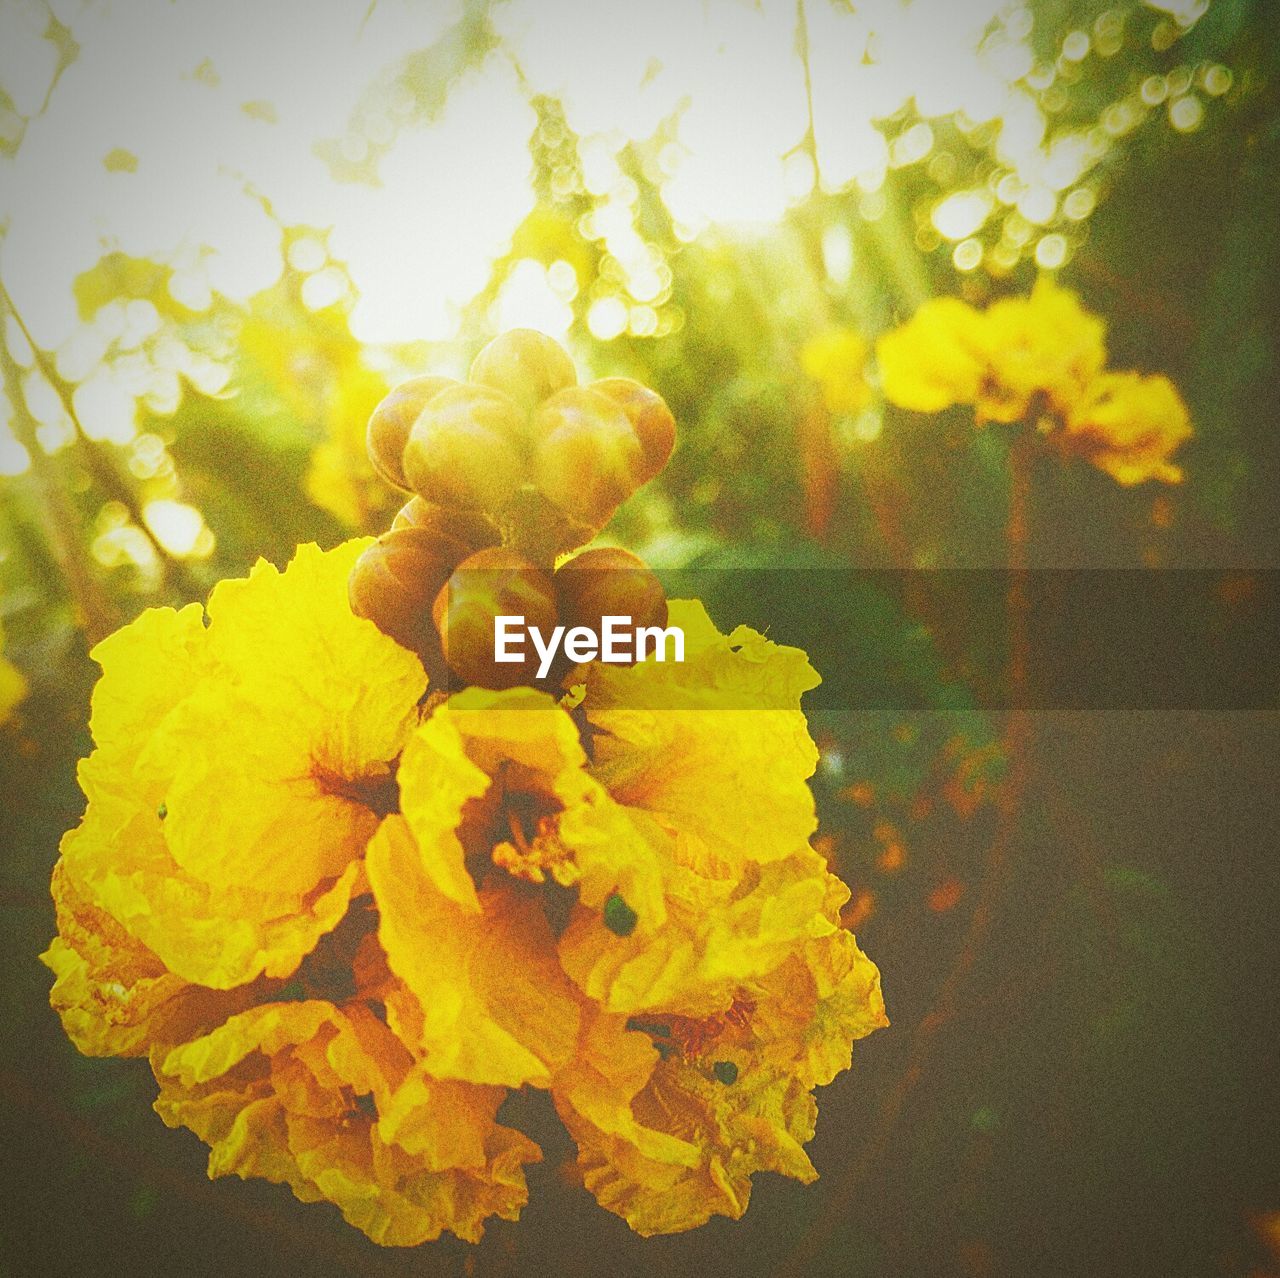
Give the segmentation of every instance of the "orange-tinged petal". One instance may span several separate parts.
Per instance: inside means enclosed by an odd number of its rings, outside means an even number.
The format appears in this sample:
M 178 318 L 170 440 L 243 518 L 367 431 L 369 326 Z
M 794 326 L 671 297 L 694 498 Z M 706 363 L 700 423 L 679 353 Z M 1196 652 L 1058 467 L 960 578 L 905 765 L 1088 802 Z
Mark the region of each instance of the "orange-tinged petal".
M 802 1146 L 813 1136 L 817 1108 L 809 1092 L 798 1080 L 766 1070 L 742 1069 L 728 1085 L 710 1069 L 671 1059 L 661 1063 L 632 1106 L 637 1120 L 652 1136 L 642 1142 L 596 1127 L 571 1105 L 561 1104 L 560 1111 L 578 1146 L 578 1166 L 584 1184 L 602 1206 L 627 1220 L 632 1229 L 644 1236 L 680 1232 L 704 1224 L 713 1214 L 738 1219 L 748 1207 L 753 1173 L 769 1170 L 808 1183 L 818 1176 Z M 664 1144 L 651 1137 L 668 1136 Z
M 700 1016 L 726 1007 L 738 987 L 771 971 L 808 939 L 829 934 L 835 929 L 826 909 L 827 885 L 822 859 L 807 849 L 785 860 L 747 867 L 741 880 L 727 875 L 716 879 L 687 866 L 678 868 L 668 883 L 668 921 L 653 936 L 638 930 L 625 938 L 614 935 L 594 912 L 577 909 L 558 946 L 562 965 L 582 991 L 610 1011 L 630 1014 L 658 1010 Z
M 109 807 L 92 804 L 81 824 L 62 839 L 63 859 L 95 903 L 156 955 L 169 970 L 194 983 L 225 990 L 263 976 L 288 977 L 323 934 L 333 929 L 343 915 L 360 877 L 360 863 L 354 860 L 335 881 L 322 883 L 306 895 L 261 892 L 251 882 L 216 887 L 187 875 L 173 860 L 164 841 L 161 822 L 154 812 L 139 812 L 117 827 Z
M 1053 438 L 1064 455 L 1083 457 L 1126 486 L 1154 479 L 1172 484 L 1181 481 L 1182 470 L 1170 460 L 1174 452 L 1193 435 L 1187 407 L 1167 377 L 1129 372 L 1103 374 L 1094 380 L 1086 397 L 1074 407 L 1061 434 Z
M 209 1175 L 258 1176 L 288 1184 L 302 1201 L 333 1201 L 347 1220 L 379 1244 L 411 1246 L 434 1238 L 447 1228 L 466 1240 L 478 1241 L 488 1215 L 516 1218 L 528 1195 L 522 1165 L 541 1156 L 528 1138 L 493 1121 L 499 1093 L 458 1083 L 438 1084 L 409 1069 L 409 1056 L 388 1029 L 363 1006 L 312 1001 L 266 1004 L 232 1018 L 216 1031 L 152 1060 L 162 1089 L 155 1107 L 168 1125 L 187 1125 L 210 1145 Z
M 759 1058 L 789 1071 L 809 1087 L 826 1085 L 851 1064 L 852 1043 L 888 1025 L 878 969 L 860 950 L 853 935 L 842 928 L 826 937 L 810 941 L 784 964 L 760 982 L 752 1029 L 762 1045 L 757 1050 Z
M 196 986 L 165 967 L 162 961 L 91 900 L 84 886 L 75 880 L 61 860 L 53 872 L 52 890 L 57 910 L 59 933 L 41 958 L 57 977 L 49 998 L 67 1033 L 80 1051 L 91 1056 L 144 1055 L 154 1042 L 177 1042 L 216 1023 L 245 1005 L 243 998 Z

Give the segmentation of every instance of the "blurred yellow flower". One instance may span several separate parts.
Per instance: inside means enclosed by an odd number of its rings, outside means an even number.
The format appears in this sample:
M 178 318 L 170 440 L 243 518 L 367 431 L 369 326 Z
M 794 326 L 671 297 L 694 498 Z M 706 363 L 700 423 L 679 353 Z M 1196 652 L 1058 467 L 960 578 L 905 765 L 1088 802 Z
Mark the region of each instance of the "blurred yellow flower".
M 1047 412 L 1065 414 L 1085 393 L 1106 362 L 1104 321 L 1085 312 L 1076 295 L 1042 276 L 1028 298 L 1004 298 L 990 305 L 984 317 L 989 365 L 975 406 L 981 419 L 1004 423 L 1018 422 L 1039 405 Z
M 916 412 L 939 412 L 958 404 L 971 405 L 978 425 L 990 422 L 1034 426 L 1046 445 L 1066 457 L 1083 457 L 1126 485 L 1152 479 L 1178 483 L 1183 473 L 1168 458 L 1192 433 L 1185 405 L 1167 378 L 1106 371 L 1105 324 L 1084 310 L 1075 294 L 1042 277 L 1028 298 L 1002 298 L 982 312 L 956 299 L 933 299 L 924 303 L 909 322 L 877 339 L 877 358 L 884 395 L 890 402 Z
M 370 414 L 389 389 L 386 380 L 364 363 L 360 346 L 351 335 L 344 309 L 340 304 L 307 314 L 305 325 L 280 318 L 291 313 L 272 289 L 256 298 L 237 333 L 237 356 L 244 386 L 262 387 L 282 412 L 320 434 L 303 481 L 308 498 L 356 532 L 368 531 L 395 506 L 386 484 L 377 478 L 366 452 L 365 433 Z
M 879 338 L 875 346 L 883 393 L 890 402 L 913 411 L 935 413 L 961 403 L 976 404 L 989 368 L 990 354 L 984 315 L 967 304 L 955 298 L 934 298 L 923 303 L 909 321 Z
M 803 372 L 820 386 L 825 406 L 832 414 L 853 414 L 865 407 L 872 395 L 865 378 L 865 366 L 868 353 L 867 343 L 855 330 L 835 326 L 810 339 L 801 350 L 800 359 Z
M 375 1242 L 410 1246 L 448 1230 L 475 1241 L 489 1215 L 515 1218 L 527 1197 L 523 1166 L 541 1155 L 530 1139 L 494 1120 L 508 1088 L 547 1089 L 578 1146 L 578 1175 L 600 1202 L 644 1234 L 671 1232 L 746 1210 L 754 1171 L 771 1170 L 809 1182 L 816 1174 L 803 1148 L 817 1120 L 812 1091 L 850 1064 L 852 1041 L 886 1024 L 877 971 L 839 921 L 848 891 L 807 844 L 816 824 L 808 780 L 818 759 L 798 701 L 818 680 L 804 655 L 743 628 L 722 636 L 699 604 L 672 600 L 669 619 L 686 631 L 686 662 L 579 667 L 562 702 L 537 689 L 467 690 L 421 704 L 426 682 L 417 659 L 349 612 L 344 583 L 364 540 L 325 554 L 305 546 L 283 574 L 267 565 L 214 589 L 206 628 L 199 608 L 150 611 L 95 650 L 105 671 L 93 698 L 94 752 L 80 770 L 89 805 L 82 825 L 66 837 L 53 883 L 60 929 L 44 959 L 57 975 L 51 1000 L 82 1051 L 150 1055 L 165 1122 L 189 1127 L 211 1146 L 209 1171 L 285 1182 L 302 1201 L 329 1200 Z
M 1105 373 L 1091 385 L 1089 394 L 1072 408 L 1062 432 L 1054 438 L 1063 454 L 1084 457 L 1126 486 L 1154 479 L 1174 484 L 1182 479 L 1182 470 L 1168 459 L 1192 434 L 1188 411 L 1176 388 L 1165 376 L 1128 373 Z

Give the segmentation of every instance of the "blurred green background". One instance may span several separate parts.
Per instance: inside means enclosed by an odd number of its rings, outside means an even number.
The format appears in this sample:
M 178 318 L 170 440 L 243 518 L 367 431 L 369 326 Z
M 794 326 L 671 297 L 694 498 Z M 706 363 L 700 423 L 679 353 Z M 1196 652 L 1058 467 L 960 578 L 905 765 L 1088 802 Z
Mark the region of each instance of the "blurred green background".
M 1188 401 L 1195 427 L 1181 487 L 1124 489 L 1083 464 L 1035 470 L 1031 563 L 1074 568 L 1280 569 L 1280 27 L 1267 0 L 1170 4 L 995 0 L 599 5 L 576 3 L 102 5 L 6 0 L 0 6 L 0 620 L 3 624 L 0 875 L 6 974 L 0 1018 L 1 1274 L 767 1273 L 1244 1274 L 1280 1272 L 1280 1114 L 1276 1101 L 1277 719 L 1275 712 L 1038 712 L 1010 871 L 980 952 L 917 1077 L 912 1044 L 959 952 L 989 859 L 1008 770 L 999 718 L 976 709 L 1008 656 L 998 624 L 940 625 L 929 601 L 865 591 L 842 603 L 855 698 L 814 715 L 821 846 L 855 892 L 847 918 L 882 971 L 893 1027 L 857 1049 L 853 1070 L 821 1093 L 813 1188 L 759 1176 L 748 1216 L 671 1239 L 640 1240 L 557 1174 L 568 1145 L 550 1140 L 521 1223 L 495 1223 L 477 1249 L 447 1241 L 405 1253 L 377 1250 L 325 1206 L 299 1206 L 282 1186 L 205 1181 L 202 1145 L 156 1120 L 146 1064 L 78 1057 L 46 1005 L 50 975 L 35 960 L 54 930 L 47 885 L 59 837 L 81 814 L 74 761 L 88 750 L 89 645 L 146 607 L 195 599 L 255 561 L 385 528 L 399 501 L 368 470 L 362 436 L 370 408 L 400 377 L 427 370 L 458 376 L 493 333 L 527 324 L 564 340 L 586 375 L 630 374 L 664 394 L 681 428 L 674 462 L 606 531 L 662 569 L 987 568 L 1005 563 L 1006 439 L 959 412 L 922 418 L 881 401 L 870 347 L 928 296 L 957 295 L 980 305 L 1053 272 L 1107 322 L 1111 365 L 1169 374 Z M 831 652 L 831 600 L 789 597 L 787 637 Z M 727 587 L 713 605 L 723 626 L 759 609 Z

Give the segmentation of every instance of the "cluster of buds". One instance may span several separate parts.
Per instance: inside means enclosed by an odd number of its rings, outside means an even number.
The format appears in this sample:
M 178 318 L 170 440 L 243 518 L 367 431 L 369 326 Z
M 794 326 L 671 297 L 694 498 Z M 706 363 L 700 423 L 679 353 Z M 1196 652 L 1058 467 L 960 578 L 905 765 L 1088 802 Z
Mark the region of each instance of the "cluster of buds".
M 599 532 L 624 500 L 663 469 L 674 447 L 675 423 L 661 396 L 629 378 L 611 377 L 580 386 L 570 356 L 553 338 L 520 328 L 494 339 L 474 359 L 467 383 L 436 376 L 418 376 L 399 385 L 377 406 L 368 424 L 367 445 L 373 466 L 387 482 L 415 494 L 353 568 L 349 585 L 352 609 L 419 657 L 437 683 L 447 670 L 464 683 L 498 689 L 535 682 L 534 660 L 497 663 L 494 650 L 495 618 L 516 615 L 547 633 L 558 624 L 599 630 L 603 616 L 629 616 L 636 627 L 666 625 L 666 597 L 656 577 L 634 554 L 601 547 L 564 558 Z

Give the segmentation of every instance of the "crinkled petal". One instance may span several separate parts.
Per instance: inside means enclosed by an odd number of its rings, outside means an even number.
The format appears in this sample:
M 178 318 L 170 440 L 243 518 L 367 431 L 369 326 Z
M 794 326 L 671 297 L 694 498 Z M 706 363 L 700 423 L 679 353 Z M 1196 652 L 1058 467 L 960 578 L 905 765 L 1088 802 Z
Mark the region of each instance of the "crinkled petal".
M 94 693 L 91 724 L 97 747 L 79 770 L 89 805 L 82 827 L 67 838 L 63 853 L 95 902 L 175 973 L 198 984 L 224 989 L 260 976 L 286 976 L 342 915 L 359 879 L 363 849 L 378 824 L 378 807 L 395 802 L 392 766 L 417 719 L 417 704 L 427 683 L 419 661 L 349 610 L 345 579 L 366 542 L 354 541 L 327 553 L 305 545 L 283 573 L 261 562 L 247 580 L 224 582 L 212 593 L 208 630 L 198 607 L 150 610 L 94 649 L 104 671 Z
M 265 891 L 309 893 L 322 881 L 337 876 L 361 851 L 378 823 L 372 808 L 377 790 L 390 788 L 390 767 L 417 721 L 416 704 L 427 683 L 418 659 L 351 612 L 346 597 L 346 577 L 365 542 L 356 540 L 328 553 L 304 545 L 283 574 L 261 560 L 247 579 L 219 583 L 209 601 L 208 654 L 216 673 L 196 687 L 151 734 L 141 765 L 152 777 L 172 773 L 162 798 L 168 812 L 165 836 L 175 860 L 193 875 L 210 882 L 252 882 Z
M 671 833 L 693 837 L 737 871 L 748 862 L 783 858 L 805 843 L 816 826 L 814 803 L 807 784 L 819 757 L 799 704 L 801 695 L 820 681 L 801 651 L 777 645 L 744 626 L 721 636 L 698 601 L 674 601 L 670 605 L 670 623 L 685 630 L 686 662 L 678 664 L 647 661 L 628 667 L 595 664 L 584 669 L 585 693 L 581 708 L 591 733 L 592 773 L 619 803 L 644 810 Z
M 803 949 L 760 982 L 752 1022 L 753 1033 L 759 1041 L 757 1058 L 794 1073 L 806 1087 L 825 1086 L 851 1065 L 852 1043 L 889 1024 L 880 987 L 880 974 L 875 964 L 860 950 L 852 934 L 842 928 L 828 936 L 807 942 Z
M 333 1201 L 347 1220 L 379 1244 L 411 1246 L 434 1238 L 447 1228 L 466 1240 L 478 1241 L 487 1216 L 516 1217 L 528 1196 L 522 1165 L 541 1156 L 528 1138 L 494 1122 L 498 1094 L 491 1089 L 468 1089 L 466 1084 L 437 1084 L 411 1069 L 403 1046 L 366 1008 L 313 1001 L 264 1005 L 233 1018 L 212 1033 L 153 1060 L 162 1091 L 155 1107 L 169 1125 L 187 1125 L 211 1146 L 209 1175 L 257 1176 L 288 1184 L 302 1201 Z
M 166 968 L 159 958 L 91 901 L 83 886 L 76 882 L 62 861 L 55 867 L 51 886 L 57 910 L 59 932 L 41 959 L 57 976 L 49 998 L 70 1037 L 80 1051 L 90 1056 L 144 1055 L 154 1042 L 179 1042 L 241 1009 L 244 998 L 196 986 Z
M 155 726 L 190 692 L 207 668 L 205 656 L 206 633 L 201 605 L 193 603 L 178 611 L 168 608 L 147 609 L 132 622 L 96 644 L 90 655 L 104 671 L 92 693 L 90 727 L 97 752 L 123 771 L 130 771 Z
M 547 1085 L 552 1070 L 573 1051 L 579 1016 L 577 1000 L 555 957 L 555 940 L 537 897 L 513 887 L 485 888 L 479 895 L 482 914 L 470 913 L 442 893 L 423 867 L 423 856 L 404 818 L 388 817 L 367 850 L 367 873 L 380 913 L 379 937 L 390 967 L 416 997 L 422 1012 L 421 1045 L 429 1071 L 436 1077 L 507 1086 Z
M 247 983 L 259 976 L 282 977 L 290 975 L 323 934 L 332 930 L 343 916 L 360 878 L 361 862 L 353 860 L 336 880 L 321 884 L 306 896 L 261 892 L 251 883 L 216 888 L 185 873 L 170 857 L 155 813 L 139 812 L 119 830 L 92 802 L 81 825 L 63 837 L 62 857 L 98 907 L 156 955 L 166 968 L 186 980 L 220 990 Z
M 821 857 L 807 848 L 789 858 L 764 865 L 750 864 L 740 879 L 727 875 L 713 877 L 691 865 L 678 866 L 669 882 L 667 923 L 651 935 L 638 929 L 626 938 L 614 934 L 596 912 L 577 909 L 559 943 L 560 962 L 582 991 L 610 1011 L 630 1014 L 657 1009 L 698 1017 L 729 1005 L 737 988 L 774 969 L 809 938 L 827 935 L 835 929 L 826 911 L 827 877 Z
M 568 1103 L 559 1110 L 578 1146 L 578 1168 L 585 1186 L 605 1208 L 624 1218 L 634 1231 L 646 1236 L 684 1231 L 704 1224 L 713 1214 L 739 1219 L 749 1204 L 752 1174 L 768 1170 L 808 1183 L 818 1175 L 802 1147 L 813 1135 L 817 1110 L 810 1092 L 797 1080 L 765 1070 L 742 1070 L 732 1084 L 722 1083 L 710 1069 L 673 1060 L 662 1062 L 631 1107 L 641 1127 L 670 1138 L 664 1146 L 650 1140 L 641 1143 L 593 1125 Z

